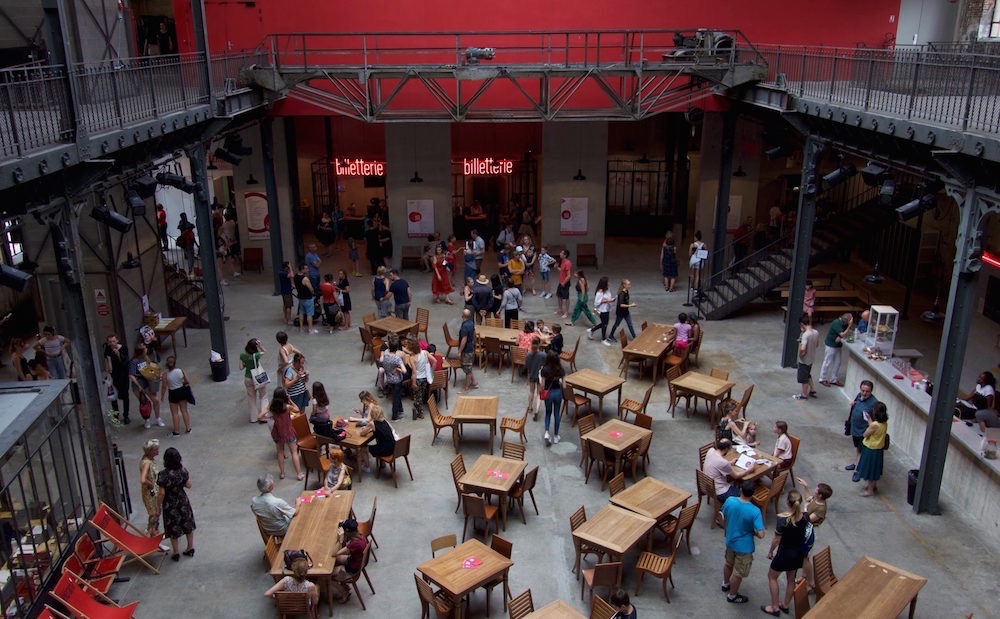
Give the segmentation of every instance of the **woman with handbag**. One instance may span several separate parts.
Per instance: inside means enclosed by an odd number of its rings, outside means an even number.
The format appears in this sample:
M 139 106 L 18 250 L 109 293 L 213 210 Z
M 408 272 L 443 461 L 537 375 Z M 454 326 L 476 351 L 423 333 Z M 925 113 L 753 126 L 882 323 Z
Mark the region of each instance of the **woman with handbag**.
M 541 400 L 545 401 L 545 427 L 544 440 L 546 445 L 560 442 L 559 430 L 561 414 L 560 415 L 563 397 L 563 378 L 565 374 L 558 355 L 553 352 L 549 352 L 540 373 L 542 384 L 542 389 L 539 395 Z M 555 412 L 554 435 L 550 438 L 549 427 L 553 411 Z
M 248 341 L 244 352 L 239 355 L 239 368 L 244 371 L 244 383 L 248 399 L 248 404 L 250 412 L 250 423 L 258 423 L 258 415 L 265 405 L 267 384 L 271 381 L 266 371 L 261 367 L 261 358 L 265 352 L 260 339 L 254 338 Z
M 179 412 L 183 417 L 186 434 L 192 431 L 188 408 L 188 404 L 195 404 L 193 393 L 191 389 L 189 380 L 184 370 L 176 367 L 176 358 L 170 355 L 166 360 L 167 371 L 160 390 L 160 400 L 167 396 L 172 419 L 173 429 L 172 436 L 179 436 Z
M 308 593 L 310 609 L 318 606 L 319 594 L 319 590 L 315 583 L 307 580 L 307 576 L 310 566 L 309 560 L 303 557 L 297 557 L 292 561 L 291 570 L 292 574 L 281 579 L 264 593 L 265 597 L 273 597 L 276 592 L 285 591 L 296 593 Z
M 269 407 L 260 413 L 260 417 L 265 420 L 269 414 L 273 419 L 273 426 L 271 430 L 271 436 L 276 446 L 276 453 L 279 470 L 279 479 L 285 479 L 285 446 L 287 445 L 299 482 L 303 480 L 305 476 L 301 473 L 296 434 L 291 419 L 291 414 L 300 412 L 298 406 L 291 400 L 284 387 L 279 387 L 274 390 Z
M 865 431 L 863 436 L 860 459 L 857 468 L 857 473 L 866 483 L 862 496 L 871 496 L 878 491 L 877 482 L 881 477 L 883 469 L 884 451 L 887 447 L 888 439 L 887 423 L 888 419 L 886 406 L 883 402 L 879 402 L 874 405 L 868 427 Z
M 145 344 L 141 342 L 136 345 L 128 366 L 130 383 L 139 403 L 140 414 L 145 421 L 144 428 L 148 430 L 151 426 L 151 416 L 155 414 L 155 423 L 162 428 L 165 424 L 160 417 L 160 409 L 157 391 L 161 377 L 161 367 L 149 357 Z

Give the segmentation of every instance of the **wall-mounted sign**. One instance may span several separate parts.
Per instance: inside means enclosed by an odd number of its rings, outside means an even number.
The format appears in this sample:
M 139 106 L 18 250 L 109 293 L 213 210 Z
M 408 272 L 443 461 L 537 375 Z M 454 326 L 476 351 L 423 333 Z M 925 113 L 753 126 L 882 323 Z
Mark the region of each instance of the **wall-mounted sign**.
M 489 157 L 485 158 L 462 159 L 464 175 L 468 176 L 481 175 L 494 175 L 509 174 L 513 173 L 514 161 L 506 159 L 496 159 Z
M 588 198 L 584 197 L 565 197 L 561 199 L 560 208 L 560 235 L 585 235 L 588 231 Z
M 269 219 L 266 194 L 261 192 L 245 192 L 244 198 L 248 236 L 248 240 L 268 240 L 270 237 L 269 224 Z
M 407 200 L 407 227 L 408 237 L 413 238 L 425 238 L 429 235 L 434 233 L 435 228 L 434 223 L 434 201 L 427 199 L 420 199 L 416 200 Z
M 336 176 L 385 176 L 385 163 L 378 161 L 370 161 L 362 159 L 344 159 L 334 158 Z

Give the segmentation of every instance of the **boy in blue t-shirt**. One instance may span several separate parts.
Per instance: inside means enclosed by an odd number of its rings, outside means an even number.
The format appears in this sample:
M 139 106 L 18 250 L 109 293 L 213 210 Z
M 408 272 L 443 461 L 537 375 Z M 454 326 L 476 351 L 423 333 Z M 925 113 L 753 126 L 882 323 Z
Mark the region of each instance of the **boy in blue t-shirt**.
M 748 598 L 740 594 L 739 590 L 742 580 L 748 577 L 752 563 L 755 546 L 754 537 L 764 538 L 765 530 L 761 510 L 750 501 L 754 491 L 754 482 L 746 481 L 742 484 L 740 497 L 729 497 L 722 506 L 722 514 L 725 519 L 726 539 L 725 565 L 723 571 L 723 582 L 720 588 L 727 593 L 727 602 L 740 604 L 748 602 Z

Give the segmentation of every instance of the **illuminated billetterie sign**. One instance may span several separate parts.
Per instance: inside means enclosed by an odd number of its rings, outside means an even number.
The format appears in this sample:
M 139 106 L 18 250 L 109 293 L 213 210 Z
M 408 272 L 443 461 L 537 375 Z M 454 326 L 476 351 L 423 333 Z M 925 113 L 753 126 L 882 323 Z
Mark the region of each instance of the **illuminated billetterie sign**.
M 377 161 L 369 161 L 361 159 L 334 159 L 336 176 L 385 176 L 385 163 Z
M 477 175 L 490 175 L 511 174 L 513 170 L 514 161 L 505 159 L 496 159 L 489 157 L 481 159 L 479 158 L 467 159 L 463 159 L 463 167 L 464 175 L 468 176 Z

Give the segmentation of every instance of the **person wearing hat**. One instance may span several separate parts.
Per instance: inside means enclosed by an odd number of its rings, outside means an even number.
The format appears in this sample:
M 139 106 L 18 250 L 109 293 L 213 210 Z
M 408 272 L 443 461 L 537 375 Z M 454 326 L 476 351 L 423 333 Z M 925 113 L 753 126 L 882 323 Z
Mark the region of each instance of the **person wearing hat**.
M 523 289 L 522 284 L 525 271 L 525 265 L 522 246 L 516 246 L 512 256 L 508 262 L 507 267 L 509 274 L 509 280 L 523 295 Z
M 262 529 L 271 536 L 284 537 L 293 517 L 297 514 L 297 508 L 290 505 L 285 501 L 273 494 L 274 482 L 271 474 L 265 474 L 257 478 L 257 487 L 260 494 L 251 500 L 251 509 L 257 518 Z
M 480 273 L 476 279 L 475 285 L 473 287 L 473 293 L 472 304 L 477 316 L 477 321 L 482 324 L 487 314 L 492 307 L 494 300 L 493 290 L 489 280 L 485 274 Z
M 357 519 L 349 518 L 339 524 L 338 539 L 339 548 L 335 555 L 335 565 L 332 575 L 337 581 L 341 581 L 341 591 L 340 602 L 345 604 L 350 598 L 351 591 L 342 581 L 353 578 L 361 570 L 365 551 L 368 545 L 367 539 L 359 533 Z
M 148 515 L 146 535 L 152 537 L 158 532 L 159 528 L 160 513 L 157 501 L 157 486 L 156 482 L 158 471 L 155 459 L 159 452 L 159 439 L 149 439 L 144 444 L 140 467 L 140 476 L 142 491 L 142 501 Z

